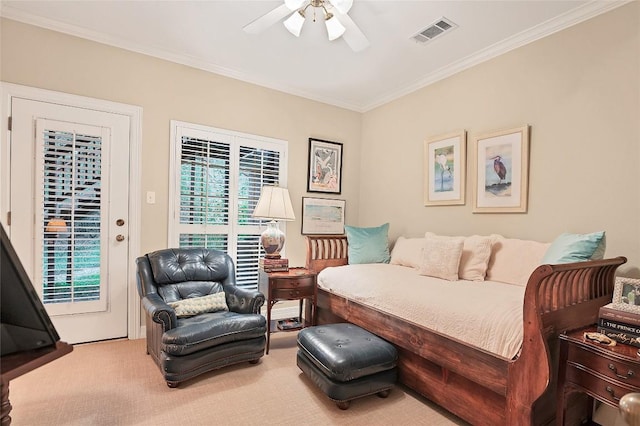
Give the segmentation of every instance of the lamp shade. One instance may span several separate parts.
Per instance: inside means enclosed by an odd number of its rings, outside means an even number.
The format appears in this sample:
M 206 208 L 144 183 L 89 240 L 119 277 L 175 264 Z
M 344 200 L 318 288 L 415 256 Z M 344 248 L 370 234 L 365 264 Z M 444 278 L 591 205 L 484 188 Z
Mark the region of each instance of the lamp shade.
M 299 37 L 302 28 L 305 21 L 304 15 L 300 11 L 296 11 L 287 19 L 283 23 L 287 30 L 297 37 Z
M 265 185 L 262 189 L 261 195 L 253 213 L 253 217 L 273 220 L 290 221 L 295 220 L 295 217 L 288 189 L 276 186 L 269 186 Z
M 345 31 L 345 27 L 341 24 L 335 16 L 333 16 L 325 21 L 326 26 L 329 40 L 334 40 L 338 38 L 343 35 Z

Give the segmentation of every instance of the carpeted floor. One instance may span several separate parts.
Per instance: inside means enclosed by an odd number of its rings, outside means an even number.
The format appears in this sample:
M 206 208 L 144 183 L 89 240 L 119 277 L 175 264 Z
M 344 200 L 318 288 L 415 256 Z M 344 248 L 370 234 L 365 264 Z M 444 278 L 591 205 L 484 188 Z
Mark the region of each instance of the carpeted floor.
M 438 426 L 467 424 L 401 386 L 396 386 L 387 399 L 370 396 L 353 401 L 350 408 L 345 411 L 339 409 L 303 375 L 296 365 L 295 333 L 276 333 L 272 335 L 270 354 L 265 356 L 255 365 L 245 363 L 208 373 L 190 381 L 182 383 L 178 389 L 168 388 L 155 364 L 146 353 L 144 340 L 102 342 L 75 346 L 72 353 L 10 382 L 11 417 L 15 426 L 57 425 L 335 425 L 421 425 Z

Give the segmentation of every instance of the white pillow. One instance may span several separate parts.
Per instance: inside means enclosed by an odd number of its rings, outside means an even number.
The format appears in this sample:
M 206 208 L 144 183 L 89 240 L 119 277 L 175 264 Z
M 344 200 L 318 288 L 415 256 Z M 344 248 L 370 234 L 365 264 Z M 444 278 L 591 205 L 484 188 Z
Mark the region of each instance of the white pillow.
M 492 251 L 492 247 L 495 237 L 474 235 L 464 238 L 464 245 L 460 261 L 459 270 L 459 278 L 474 281 L 484 281 Z
M 458 270 L 464 243 L 464 237 L 453 237 L 437 236 L 432 234 L 425 236 L 423 255 L 423 259 L 418 272 L 422 275 L 426 275 L 451 281 L 458 280 Z
M 418 269 L 422 262 L 425 238 L 407 238 L 400 236 L 396 241 L 391 253 L 391 257 L 390 264 L 412 267 Z
M 511 239 L 496 235 L 496 240 L 492 247 L 492 254 L 489 264 L 486 277 L 487 280 L 502 282 L 526 286 L 531 273 L 540 265 L 543 257 L 551 243 L 543 243 L 529 240 Z
M 224 292 L 219 292 L 217 293 L 200 297 L 194 297 L 168 303 L 175 311 L 178 318 L 194 316 L 202 313 L 222 311 L 227 311 L 228 309 Z

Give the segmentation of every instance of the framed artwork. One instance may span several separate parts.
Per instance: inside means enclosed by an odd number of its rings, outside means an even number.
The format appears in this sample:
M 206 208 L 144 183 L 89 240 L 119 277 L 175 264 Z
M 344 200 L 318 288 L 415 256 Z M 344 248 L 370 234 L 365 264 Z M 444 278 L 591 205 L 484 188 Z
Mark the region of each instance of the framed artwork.
M 345 200 L 340 200 L 320 198 L 302 197 L 302 234 L 343 234 L 345 222 Z
M 613 308 L 623 311 L 640 314 L 640 279 L 634 279 L 623 277 L 616 277 L 613 297 L 612 301 L 614 305 Z
M 342 144 L 313 138 L 309 138 L 308 178 L 308 192 L 319 192 L 341 194 L 342 151 Z
M 465 182 L 466 160 L 466 131 L 453 133 L 433 138 L 424 142 L 424 206 L 448 205 L 465 205 Z
M 528 191 L 528 181 L 529 125 L 516 128 L 489 133 L 475 138 L 475 180 L 473 186 L 474 194 L 473 213 L 522 213 L 527 211 Z

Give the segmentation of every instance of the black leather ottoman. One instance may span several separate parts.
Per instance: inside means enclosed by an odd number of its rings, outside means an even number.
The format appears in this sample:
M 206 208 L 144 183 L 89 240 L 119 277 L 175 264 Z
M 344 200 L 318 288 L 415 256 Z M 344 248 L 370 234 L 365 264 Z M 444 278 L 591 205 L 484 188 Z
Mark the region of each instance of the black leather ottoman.
M 299 333 L 297 339 L 297 365 L 330 399 L 334 400 L 340 409 L 347 409 L 353 399 L 368 395 L 375 394 L 381 397 L 387 397 L 396 380 L 397 351 L 394 346 L 364 329 L 351 324 L 341 323 L 304 328 Z

